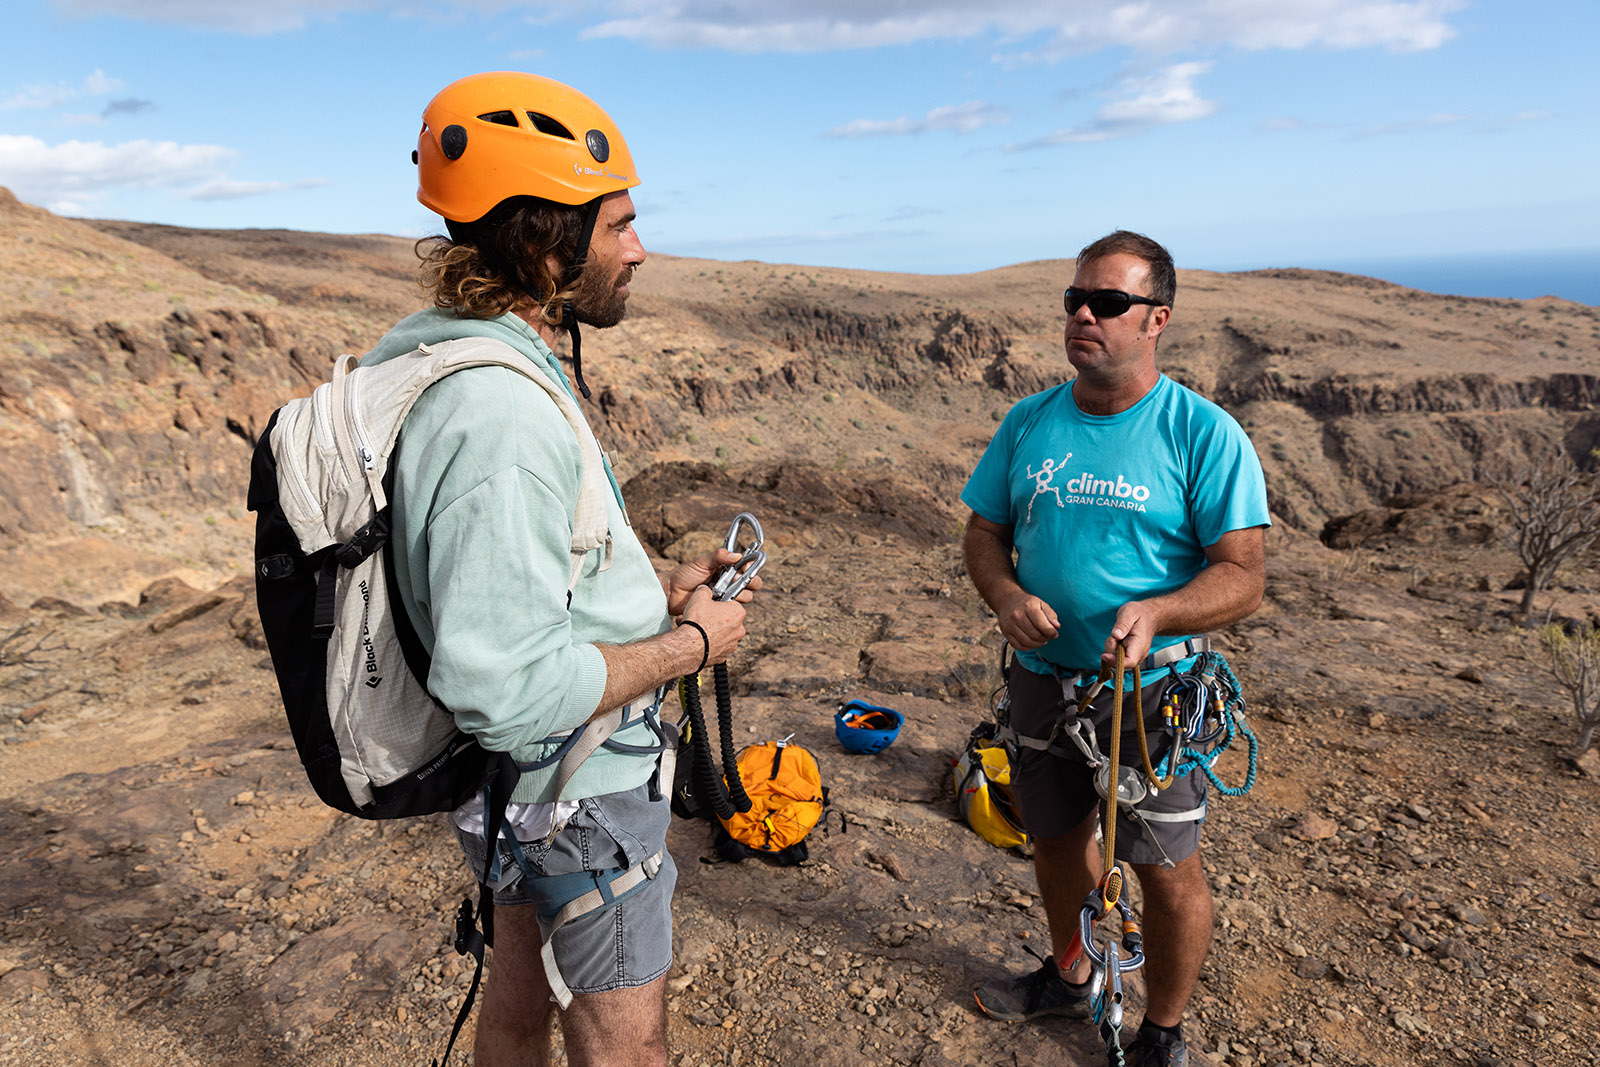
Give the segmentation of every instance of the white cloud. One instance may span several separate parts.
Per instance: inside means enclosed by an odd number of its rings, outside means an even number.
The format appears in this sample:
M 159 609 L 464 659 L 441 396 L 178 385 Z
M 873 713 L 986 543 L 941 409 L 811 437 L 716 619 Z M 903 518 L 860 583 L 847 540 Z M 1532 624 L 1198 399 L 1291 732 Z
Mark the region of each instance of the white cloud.
M 1277 116 L 1262 121 L 1257 125 L 1257 129 L 1262 132 L 1282 132 L 1303 131 L 1318 128 L 1318 125 L 1293 116 Z
M 364 0 L 330 0 L 326 4 L 309 0 L 125 0 L 53 0 L 54 9 L 69 17 L 86 18 L 109 15 L 153 23 L 197 27 L 250 34 L 267 34 L 303 28 L 310 16 L 330 15 L 343 10 L 369 10 L 378 5 Z
M 1175 65 L 1152 75 L 1125 79 L 1121 86 L 1126 96 L 1101 108 L 1097 119 L 1104 124 L 1144 126 L 1189 121 L 1208 116 L 1216 110 L 1216 102 L 1200 99 L 1193 83 L 1195 78 L 1210 71 L 1211 63 L 1192 62 Z
M 1211 63 L 1192 62 L 1174 65 L 1152 73 L 1124 78 L 1118 85 L 1117 98 L 1103 106 L 1088 125 L 1060 131 L 1010 148 L 1018 150 L 1078 143 L 1092 143 L 1132 136 L 1155 126 L 1191 121 L 1207 117 L 1216 111 L 1218 103 L 1201 97 L 1194 83 L 1196 78 L 1210 71 Z
M 201 144 L 186 145 L 168 141 L 138 140 L 109 145 L 100 142 L 70 141 L 52 146 L 35 137 L 0 134 L 0 186 L 8 187 L 22 200 L 43 205 L 60 214 L 81 214 L 91 204 L 118 189 L 176 188 L 189 200 L 234 199 L 326 185 L 326 179 L 318 178 L 290 181 L 240 181 L 227 178 L 223 169 L 237 157 L 236 150 L 222 146 Z
M 961 105 L 936 107 L 919 119 L 911 119 L 904 116 L 891 120 L 857 119 L 828 131 L 827 136 L 847 139 L 918 134 L 936 131 L 945 131 L 966 134 L 986 126 L 1010 123 L 1010 113 L 1004 109 L 978 100 Z
M 1469 114 L 1449 113 L 1440 113 L 1420 118 L 1403 120 L 1370 126 L 1356 132 L 1352 137 L 1358 139 L 1372 137 L 1402 135 L 1427 131 L 1444 127 L 1457 125 L 1471 121 L 1475 117 Z
M 292 182 L 269 181 L 263 182 L 238 181 L 218 178 L 207 182 L 185 193 L 186 198 L 196 200 L 238 199 L 284 191 L 319 187 L 327 184 L 326 179 L 308 179 Z
M 1014 40 L 1047 33 L 1050 40 L 1035 50 L 998 57 L 1012 61 L 1051 60 L 1116 45 L 1153 53 L 1168 53 L 1202 46 L 1229 45 L 1247 50 L 1382 47 L 1398 52 L 1435 48 L 1456 33 L 1444 17 L 1464 6 L 1464 0 L 1130 0 L 1109 5 L 1102 0 L 930 0 L 910 7 L 901 0 L 689 0 L 665 6 L 650 0 L 622 0 L 606 6 L 621 13 L 587 29 L 587 36 L 621 36 L 661 47 L 713 48 L 742 52 L 807 52 L 904 44 L 933 39 L 967 39 L 992 33 Z
M 0 111 L 33 110 L 47 110 L 60 107 L 87 97 L 106 95 L 120 90 L 123 83 L 118 79 L 109 77 L 97 68 L 78 85 L 70 85 L 64 82 L 47 85 L 31 85 L 12 90 L 0 96 Z
M 85 79 L 84 92 L 89 95 L 103 95 L 120 90 L 123 84 L 120 79 L 108 77 L 100 69 L 96 69 Z
M 183 145 L 168 141 L 137 140 L 111 145 L 95 142 L 69 141 L 53 146 L 31 136 L 0 135 L 0 185 L 8 187 L 20 198 L 63 212 L 78 213 L 88 202 L 113 189 L 179 186 L 215 178 L 220 168 L 235 157 L 234 150 L 214 145 Z
M 1338 50 L 1379 47 L 1395 52 L 1421 51 L 1438 47 L 1457 33 L 1444 16 L 1465 6 L 1464 0 L 1149 0 L 1123 3 L 1095 12 L 1085 4 L 1057 3 L 1077 9 L 1045 45 L 1034 50 L 996 56 L 1002 63 L 1051 62 L 1116 44 L 1155 55 L 1200 48 L 1226 46 L 1248 51 L 1323 49 Z
M 1157 54 L 1222 44 L 1248 50 L 1383 47 L 1397 52 L 1436 48 L 1455 34 L 1446 17 L 1465 6 L 1464 0 L 1110 0 L 928 0 L 912 5 L 900 0 L 684 0 L 666 5 L 657 0 L 601 0 L 582 6 L 570 0 L 452 0 L 448 3 L 398 8 L 401 15 L 436 16 L 442 7 L 470 12 L 520 12 L 541 17 L 592 18 L 584 36 L 628 38 L 662 48 L 708 48 L 747 53 L 845 50 L 994 35 L 1012 42 L 1047 34 L 1042 46 L 1000 57 L 1008 62 L 1049 61 L 1106 47 L 1124 47 Z M 398 10 L 369 0 L 53 0 L 58 12 L 84 18 L 108 14 L 154 22 L 196 26 L 245 33 L 268 33 L 298 29 L 309 21 L 349 11 Z
M 1545 121 L 1555 117 L 1554 113 L 1543 110 L 1527 110 L 1512 115 L 1487 119 L 1474 131 L 1480 133 L 1497 133 L 1504 132 L 1528 123 Z

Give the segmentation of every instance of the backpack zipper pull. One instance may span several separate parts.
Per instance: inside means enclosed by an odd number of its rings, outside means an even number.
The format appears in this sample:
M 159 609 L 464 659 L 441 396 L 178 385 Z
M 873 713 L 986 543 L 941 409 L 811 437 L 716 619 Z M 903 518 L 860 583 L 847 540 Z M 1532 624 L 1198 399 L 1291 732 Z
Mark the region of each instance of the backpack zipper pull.
M 359 446 L 358 453 L 361 460 L 366 471 L 373 471 L 376 466 L 374 453 L 369 447 L 363 444 Z

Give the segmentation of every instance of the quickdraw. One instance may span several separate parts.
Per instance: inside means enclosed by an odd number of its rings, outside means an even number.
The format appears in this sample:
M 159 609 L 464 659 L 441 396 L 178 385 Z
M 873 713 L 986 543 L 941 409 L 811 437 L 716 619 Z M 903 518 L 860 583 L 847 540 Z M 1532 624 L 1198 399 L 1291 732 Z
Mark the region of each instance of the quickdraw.
M 1241 685 L 1221 653 L 1205 651 L 1188 671 L 1176 673 L 1166 682 L 1161 701 L 1166 730 L 1175 740 L 1161 764 L 1167 769 L 1166 782 L 1162 782 L 1145 755 L 1145 771 L 1159 788 L 1198 769 L 1223 796 L 1234 797 L 1244 796 L 1253 788 L 1258 766 L 1259 742 L 1245 718 L 1246 703 Z M 1240 735 L 1247 743 L 1247 772 L 1242 786 L 1226 786 L 1212 768 Z M 1141 718 L 1141 748 L 1145 744 Z
M 688 722 L 687 736 L 692 752 L 691 782 L 698 794 L 721 819 L 729 819 L 736 813 L 749 812 L 753 805 L 743 786 L 739 773 L 733 739 L 731 687 L 726 662 L 712 667 L 720 740 L 720 750 L 723 773 L 719 777 L 713 760 L 704 718 L 698 674 L 684 676 L 679 683 L 679 694 Z M 740 553 L 740 560 L 721 569 L 710 582 L 714 599 L 721 601 L 732 599 L 742 592 L 765 564 L 767 557 L 762 548 L 764 537 L 759 521 L 750 512 L 741 512 L 733 520 L 723 546 L 726 550 Z M 740 531 L 748 527 L 753 539 L 742 551 L 739 547 Z

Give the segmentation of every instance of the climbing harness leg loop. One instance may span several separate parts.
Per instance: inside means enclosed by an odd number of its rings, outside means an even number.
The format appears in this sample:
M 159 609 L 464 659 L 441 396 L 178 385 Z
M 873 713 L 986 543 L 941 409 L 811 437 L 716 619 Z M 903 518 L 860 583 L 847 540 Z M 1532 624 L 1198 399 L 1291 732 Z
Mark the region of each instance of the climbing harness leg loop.
M 573 995 L 563 978 L 555 960 L 554 941 L 557 932 L 569 922 L 609 905 L 657 876 L 663 866 L 664 850 L 658 850 L 655 854 L 603 882 L 596 878 L 595 888 L 569 902 L 558 912 L 545 933 L 541 956 L 546 977 L 552 992 L 552 998 L 563 1011 L 570 1005 Z

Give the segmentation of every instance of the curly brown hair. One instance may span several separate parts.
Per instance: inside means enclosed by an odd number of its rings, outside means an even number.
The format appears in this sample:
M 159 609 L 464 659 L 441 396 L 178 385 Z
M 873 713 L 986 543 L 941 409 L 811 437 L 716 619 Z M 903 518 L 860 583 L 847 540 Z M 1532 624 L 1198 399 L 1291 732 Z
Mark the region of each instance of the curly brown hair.
M 584 209 L 530 197 L 515 197 L 504 202 L 474 224 L 452 226 L 452 236 L 437 234 L 422 238 L 414 247 L 420 263 L 417 279 L 436 307 L 470 318 L 492 319 L 518 308 L 537 306 L 544 321 L 552 326 L 560 325 L 562 303 L 570 298 L 576 272 L 568 269 L 577 257 L 584 221 Z M 552 257 L 560 267 L 553 271 L 549 263 Z

